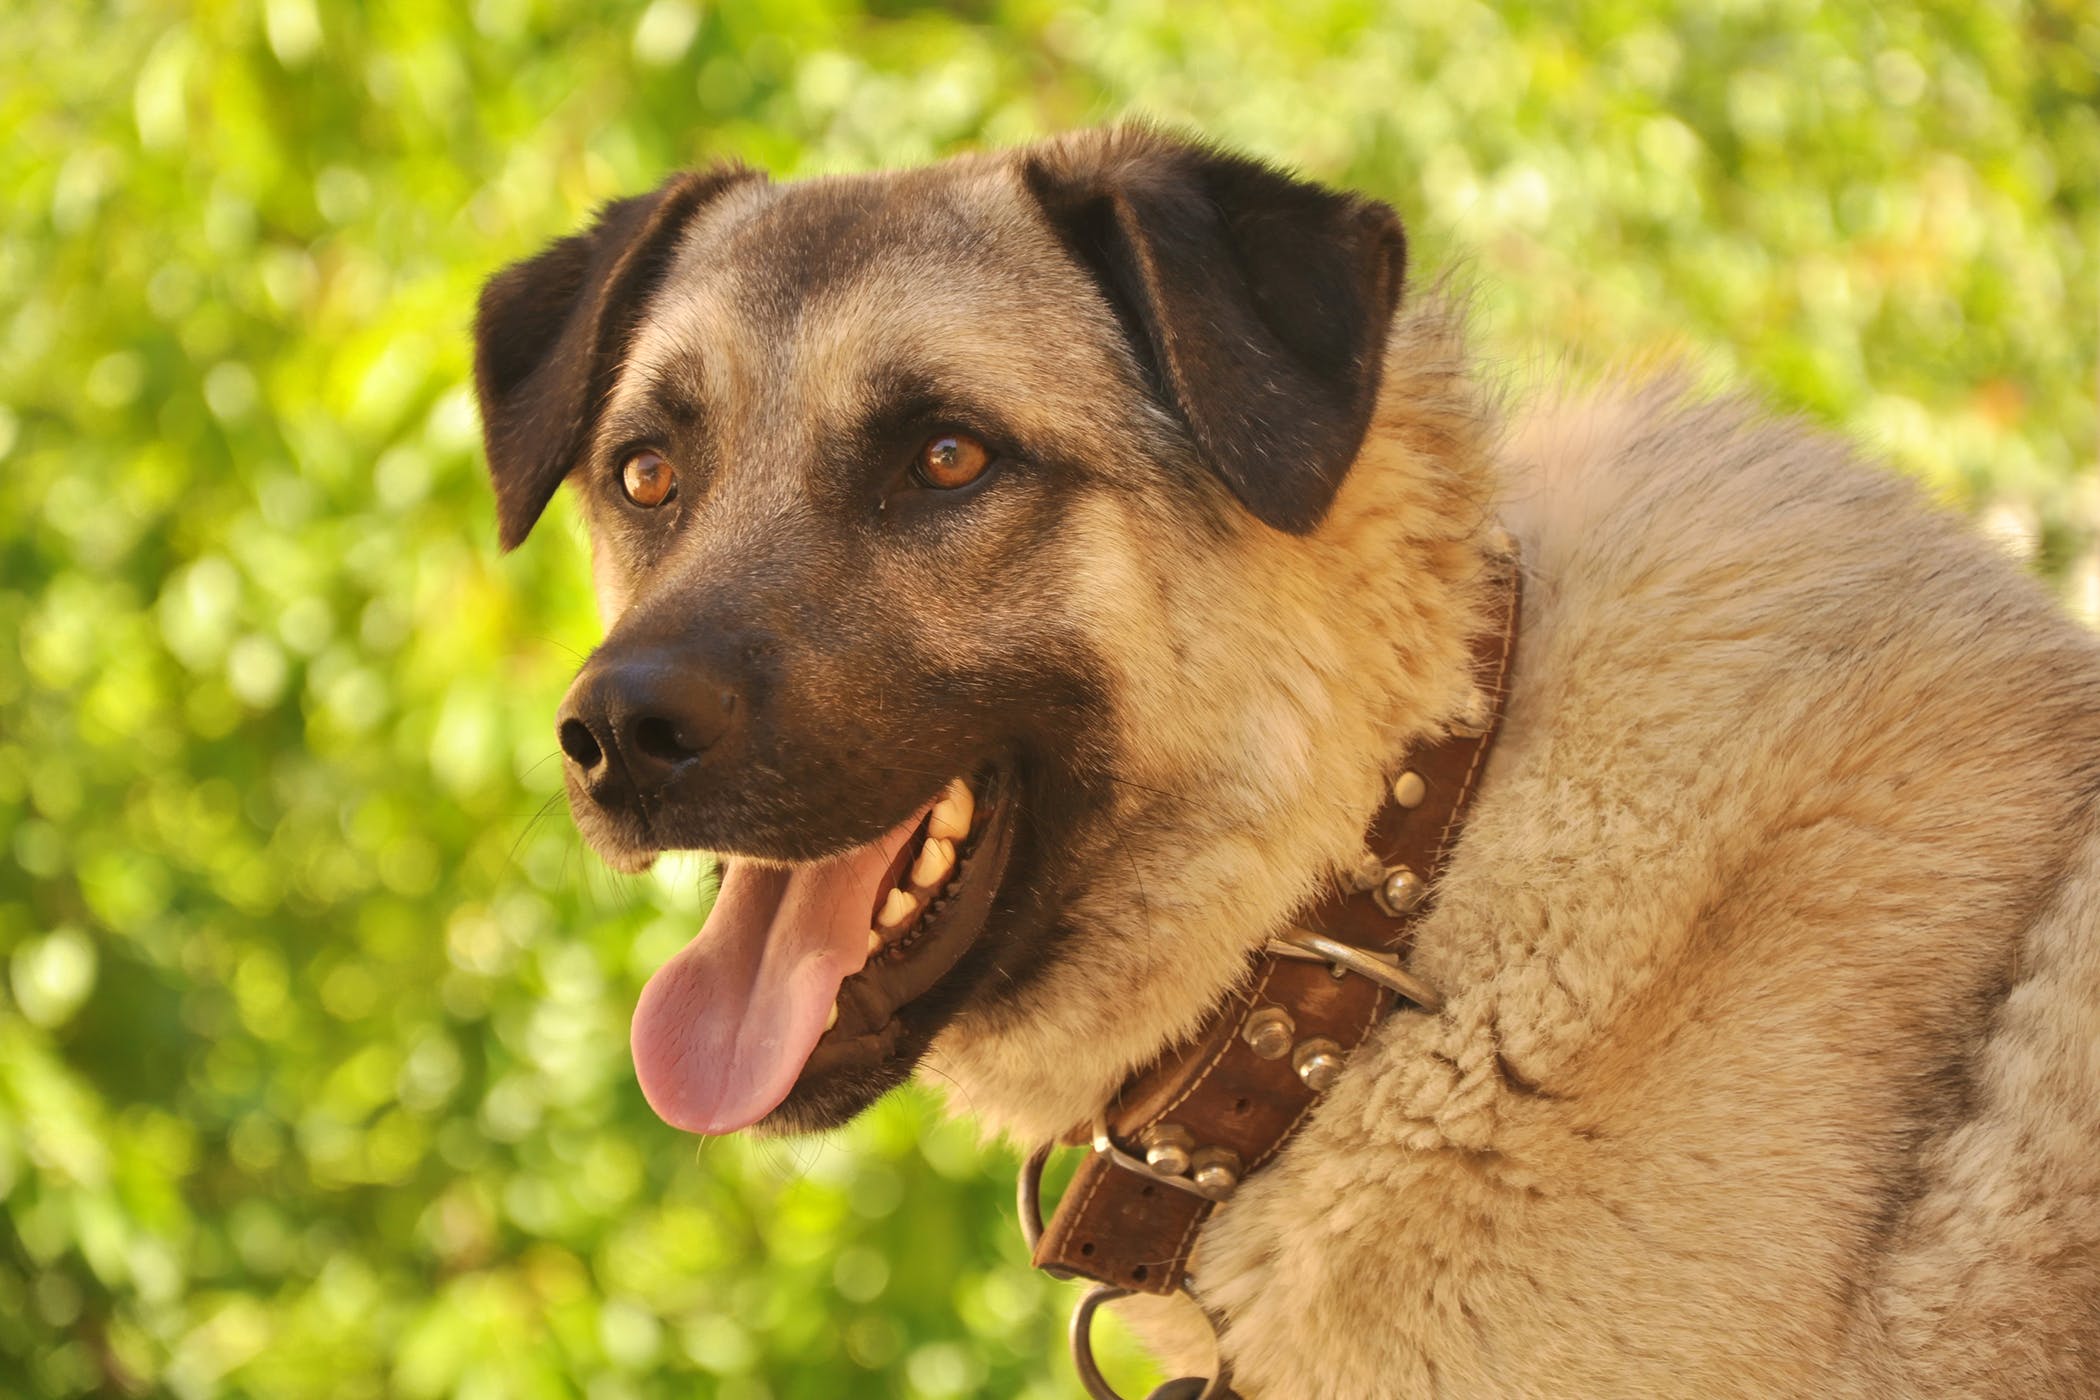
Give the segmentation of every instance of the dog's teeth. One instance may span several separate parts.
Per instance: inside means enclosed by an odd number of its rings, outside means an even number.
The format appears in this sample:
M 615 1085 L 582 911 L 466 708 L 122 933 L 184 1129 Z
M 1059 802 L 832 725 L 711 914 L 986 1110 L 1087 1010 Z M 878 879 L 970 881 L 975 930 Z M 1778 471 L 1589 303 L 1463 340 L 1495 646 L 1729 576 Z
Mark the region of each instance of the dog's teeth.
M 920 890 L 930 891 L 936 889 L 943 883 L 954 868 L 954 846 L 952 841 L 938 836 L 929 836 L 913 865 L 910 874 L 911 883 Z
M 830 1008 L 825 1028 L 827 1032 L 837 1025 L 840 1018 L 840 1010 L 836 1000 Z
M 872 958 L 881 952 L 885 944 L 884 936 L 878 931 L 871 929 L 868 934 L 867 943 L 867 955 Z
M 951 841 L 960 841 L 968 835 L 974 812 L 974 799 L 966 783 L 958 778 L 951 781 L 932 811 L 929 823 L 929 832 L 931 836 Z
M 898 888 L 890 891 L 876 920 L 877 928 L 884 932 L 895 932 L 908 924 L 919 911 L 919 901 L 905 890 Z

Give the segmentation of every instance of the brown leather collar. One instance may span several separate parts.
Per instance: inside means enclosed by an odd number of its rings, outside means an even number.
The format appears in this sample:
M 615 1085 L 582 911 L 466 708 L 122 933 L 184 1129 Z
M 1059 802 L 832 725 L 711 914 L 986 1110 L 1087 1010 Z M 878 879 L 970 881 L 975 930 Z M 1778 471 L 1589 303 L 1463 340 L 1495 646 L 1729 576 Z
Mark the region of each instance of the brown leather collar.
M 1184 1286 L 1196 1234 L 1215 1207 L 1280 1151 L 1341 1070 L 1346 1058 L 1400 1001 L 1395 984 L 1424 1009 L 1438 1010 L 1435 994 L 1401 970 L 1418 923 L 1428 910 L 1499 728 L 1509 684 L 1520 605 L 1520 571 L 1512 551 L 1495 558 L 1498 591 L 1492 618 L 1472 649 L 1480 706 L 1445 738 L 1410 752 L 1367 832 L 1366 847 L 1377 859 L 1354 882 L 1303 913 L 1289 937 L 1304 946 L 1308 931 L 1344 945 L 1332 953 L 1372 976 L 1274 942 L 1249 977 L 1199 1034 L 1126 1082 L 1099 1122 L 1074 1135 L 1096 1149 L 1079 1166 L 1049 1223 L 1034 1240 L 1034 1264 L 1055 1274 L 1088 1278 L 1115 1289 L 1166 1295 Z M 1032 1193 L 1041 1153 L 1023 1180 L 1024 1221 L 1034 1225 Z

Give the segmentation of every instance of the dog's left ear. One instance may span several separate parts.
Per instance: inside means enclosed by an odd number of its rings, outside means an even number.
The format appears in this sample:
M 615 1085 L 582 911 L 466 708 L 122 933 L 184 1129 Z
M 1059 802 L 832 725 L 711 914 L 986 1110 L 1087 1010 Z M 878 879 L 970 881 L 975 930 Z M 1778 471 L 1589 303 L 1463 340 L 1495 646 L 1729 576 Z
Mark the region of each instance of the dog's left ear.
M 559 240 L 535 257 L 506 268 L 484 286 L 476 321 L 475 372 L 488 464 L 497 499 L 501 546 L 507 551 L 522 542 L 586 446 L 639 312 L 668 267 L 678 236 L 699 208 L 736 183 L 761 176 L 740 166 L 725 165 L 706 172 L 677 174 L 652 193 L 607 204 L 590 231 Z
M 1278 529 L 1303 535 L 1319 525 L 1362 443 L 1376 399 L 1387 332 L 1400 300 L 1405 270 L 1405 237 L 1391 207 L 1291 178 L 1262 164 L 1137 128 L 1120 128 L 1037 149 L 1022 164 L 1024 181 L 1075 258 L 1100 284 L 1157 391 L 1185 422 L 1202 457 L 1253 514 Z

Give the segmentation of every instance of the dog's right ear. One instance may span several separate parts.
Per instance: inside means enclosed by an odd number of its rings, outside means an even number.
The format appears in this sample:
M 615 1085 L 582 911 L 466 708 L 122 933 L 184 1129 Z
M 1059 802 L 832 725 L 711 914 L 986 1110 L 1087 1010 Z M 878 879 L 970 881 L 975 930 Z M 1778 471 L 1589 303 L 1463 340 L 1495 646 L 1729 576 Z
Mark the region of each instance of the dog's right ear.
M 723 191 L 759 174 L 734 164 L 674 176 L 652 192 L 605 205 L 590 231 L 559 240 L 531 259 L 511 265 L 490 280 L 481 294 L 476 322 L 475 374 L 489 469 L 497 500 L 501 546 L 507 551 L 522 542 L 584 449 L 642 306 L 665 273 L 679 235 L 695 213 Z

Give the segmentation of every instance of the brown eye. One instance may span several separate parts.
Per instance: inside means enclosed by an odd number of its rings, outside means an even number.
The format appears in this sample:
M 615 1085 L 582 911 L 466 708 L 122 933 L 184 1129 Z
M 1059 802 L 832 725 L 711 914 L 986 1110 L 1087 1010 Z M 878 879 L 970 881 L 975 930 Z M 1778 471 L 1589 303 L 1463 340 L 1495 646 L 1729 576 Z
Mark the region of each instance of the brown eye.
M 622 483 L 626 496 L 637 506 L 652 508 L 661 504 L 671 495 L 676 482 L 676 472 L 662 455 L 652 450 L 642 450 L 629 457 L 622 468 Z
M 955 432 L 937 435 L 922 446 L 914 463 L 914 474 L 923 484 L 940 489 L 954 489 L 967 485 L 978 478 L 992 462 L 992 456 L 988 448 L 977 439 L 965 433 Z

